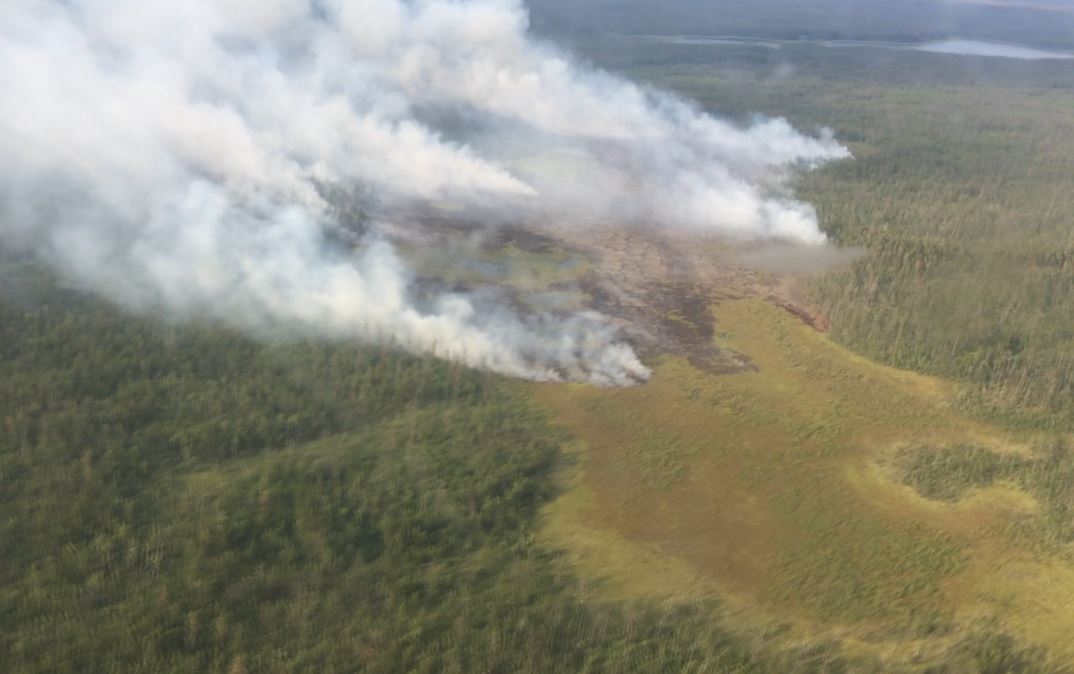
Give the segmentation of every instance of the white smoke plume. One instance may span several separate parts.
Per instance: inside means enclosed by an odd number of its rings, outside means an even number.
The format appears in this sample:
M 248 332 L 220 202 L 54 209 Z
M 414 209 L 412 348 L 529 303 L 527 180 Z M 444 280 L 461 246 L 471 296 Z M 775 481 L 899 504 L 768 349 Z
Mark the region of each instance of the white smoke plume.
M 50 261 L 67 279 L 135 310 L 162 308 L 180 316 L 205 315 L 253 331 L 284 326 L 336 338 L 380 341 L 517 376 L 546 380 L 566 378 L 616 386 L 645 378 L 647 370 L 598 315 L 528 317 L 457 292 L 416 301 L 410 272 L 376 228 L 353 250 L 342 250 L 326 237 L 334 216 L 318 185 L 366 185 L 387 205 L 443 200 L 512 212 L 584 219 L 609 218 L 706 231 L 740 238 L 822 243 L 814 212 L 785 188 L 786 172 L 848 155 L 826 132 L 807 138 L 779 119 L 741 128 L 709 117 L 685 102 L 582 67 L 527 35 L 527 14 L 517 0 L 140 0 L 5 0 L 0 5 L 0 242 Z M 388 207 L 377 217 L 405 229 L 404 210 Z

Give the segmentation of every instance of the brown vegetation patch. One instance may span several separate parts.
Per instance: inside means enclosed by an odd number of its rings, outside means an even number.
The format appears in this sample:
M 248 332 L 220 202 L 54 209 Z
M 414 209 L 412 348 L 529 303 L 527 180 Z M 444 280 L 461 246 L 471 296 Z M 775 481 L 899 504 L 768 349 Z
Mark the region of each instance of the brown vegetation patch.
M 828 320 L 806 302 L 800 278 L 787 274 L 763 273 L 737 262 L 730 245 L 713 237 L 619 228 L 573 228 L 554 231 L 560 247 L 588 257 L 593 267 L 577 286 L 590 297 L 592 308 L 616 320 L 644 359 L 651 360 L 662 354 L 682 356 L 698 368 L 715 375 L 756 370 L 748 357 L 718 344 L 711 307 L 721 301 L 760 297 L 784 309 L 821 333 L 828 330 Z

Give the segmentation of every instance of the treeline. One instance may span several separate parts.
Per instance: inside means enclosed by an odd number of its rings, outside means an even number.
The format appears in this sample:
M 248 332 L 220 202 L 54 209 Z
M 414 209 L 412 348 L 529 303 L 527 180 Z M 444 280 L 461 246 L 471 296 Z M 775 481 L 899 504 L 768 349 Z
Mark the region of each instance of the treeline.
M 1069 173 L 1068 152 L 1074 151 L 1074 121 L 1064 110 L 1071 96 L 1055 94 L 1006 104 L 1004 90 L 941 92 L 924 90 L 905 96 L 911 104 L 899 131 L 859 158 L 806 178 L 804 185 L 832 236 L 842 244 L 865 247 L 869 254 L 848 268 L 830 273 L 814 285 L 823 308 L 830 316 L 834 338 L 884 362 L 971 383 L 964 402 L 977 410 L 1040 427 L 1066 429 L 1074 418 L 1074 269 L 1069 260 L 1074 243 L 1074 174 Z M 946 110 L 955 123 L 935 122 L 940 110 Z
M 702 603 L 676 607 L 584 601 L 587 592 L 555 553 L 536 542 L 537 510 L 555 495 L 561 438 L 512 386 L 496 377 L 379 348 L 336 343 L 262 344 L 208 325 L 173 326 L 151 318 L 134 318 L 55 286 L 28 266 L 5 263 L 11 284 L 0 285 L 0 669 L 6 672 L 323 672 L 840 671 L 847 666 L 830 645 L 786 648 L 736 635 L 720 625 L 718 607 Z
M 1074 70 L 1067 62 L 1033 62 L 900 53 L 881 50 L 711 48 L 688 51 L 699 63 L 681 66 L 660 46 L 636 54 L 613 52 L 610 58 L 625 69 L 633 58 L 640 64 L 629 72 L 658 85 L 675 88 L 713 110 L 746 121 L 752 111 L 784 116 L 802 129 L 831 126 L 856 157 L 800 176 L 796 192 L 816 206 L 822 226 L 838 244 L 863 248 L 868 253 L 847 268 L 830 271 L 812 284 L 816 301 L 829 318 L 834 339 L 884 363 L 951 378 L 969 384 L 962 403 L 971 410 L 1038 428 L 1065 430 L 1074 427 L 1074 179 L 1070 157 L 1074 156 Z M 780 62 L 793 65 L 791 77 L 773 76 Z
M 1004 482 L 1016 485 L 1037 499 L 1041 507 L 1041 517 L 1018 522 L 1013 527 L 1031 535 L 1026 539 L 1060 548 L 1069 544 L 1074 538 L 1074 456 L 1061 438 L 1048 446 L 1038 447 L 1033 457 L 1011 454 L 1004 455 L 979 446 L 917 447 L 902 448 L 893 460 L 904 483 L 915 488 L 922 496 L 936 500 L 952 502 L 960 499 L 973 489 L 992 486 Z

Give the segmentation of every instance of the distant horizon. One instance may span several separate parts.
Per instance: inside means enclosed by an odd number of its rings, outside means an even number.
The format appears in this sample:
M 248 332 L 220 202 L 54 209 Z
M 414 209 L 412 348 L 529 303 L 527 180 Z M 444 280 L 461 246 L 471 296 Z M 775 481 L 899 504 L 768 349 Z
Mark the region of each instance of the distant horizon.
M 948 37 L 998 41 L 1039 48 L 1074 50 L 1074 2 L 1016 0 L 910 0 L 895 4 L 869 0 L 848 3 L 837 0 L 815 0 L 806 3 L 789 0 L 759 0 L 746 4 L 728 1 L 672 0 L 658 3 L 650 0 L 524 0 L 530 11 L 535 29 L 552 37 L 578 31 L 597 31 L 619 33 L 737 35 L 744 34 L 785 39 L 799 37 L 905 41 L 926 41 Z
M 1074 58 L 1074 52 L 1038 48 L 1029 45 L 999 40 L 968 38 L 954 35 L 943 38 L 909 42 L 874 40 L 835 39 L 830 40 L 807 38 L 785 39 L 739 35 L 650 35 L 621 35 L 620 37 L 636 39 L 646 39 L 673 44 L 710 45 L 714 46 L 735 44 L 777 47 L 783 45 L 810 45 L 826 47 L 849 48 L 853 47 L 891 49 L 951 55 L 1010 58 L 1022 60 L 1066 60 Z

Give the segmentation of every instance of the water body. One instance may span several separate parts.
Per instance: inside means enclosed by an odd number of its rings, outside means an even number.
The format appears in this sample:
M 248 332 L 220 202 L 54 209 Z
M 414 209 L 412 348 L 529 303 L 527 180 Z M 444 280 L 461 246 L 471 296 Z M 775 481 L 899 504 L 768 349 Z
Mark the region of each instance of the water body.
M 916 50 L 937 53 L 954 54 L 976 56 L 986 56 L 1021 59 L 1025 60 L 1066 59 L 1074 58 L 1074 54 L 1063 52 L 1044 50 L 1020 45 L 992 42 L 958 39 L 950 39 L 926 43 L 916 46 Z
M 640 39 L 675 44 L 698 45 L 746 45 L 778 49 L 785 45 L 812 45 L 836 48 L 876 48 L 970 56 L 1009 58 L 1025 60 L 1074 59 L 1074 53 L 1040 49 L 1023 45 L 989 41 L 955 38 L 917 43 L 908 43 L 873 41 L 833 40 L 777 40 L 736 36 L 687 36 L 641 36 Z

